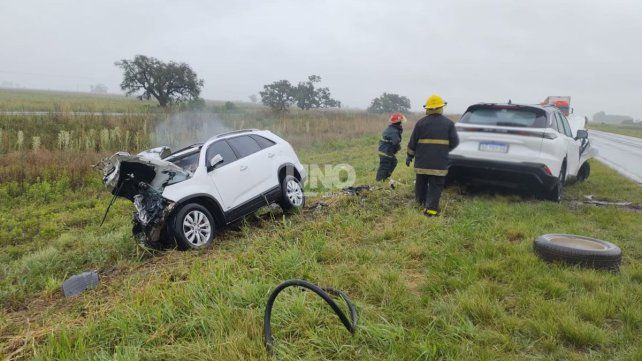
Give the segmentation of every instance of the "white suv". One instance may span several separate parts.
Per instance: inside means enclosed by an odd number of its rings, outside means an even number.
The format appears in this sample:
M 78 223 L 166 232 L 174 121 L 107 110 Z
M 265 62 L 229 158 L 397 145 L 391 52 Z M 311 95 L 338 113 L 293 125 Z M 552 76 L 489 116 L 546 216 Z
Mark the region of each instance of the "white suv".
M 569 181 L 586 179 L 590 172 L 589 159 L 593 157 L 595 152 L 590 146 L 588 139 L 588 132 L 584 129 L 577 130 L 574 136 L 565 116 L 556 108 L 552 106 L 504 104 L 487 104 L 483 103 L 470 106 L 456 125 L 461 144 L 449 154 L 451 163 L 448 176 L 450 181 L 461 182 L 478 182 L 511 187 L 526 187 L 553 201 L 561 200 L 563 186 Z
M 198 249 L 210 245 L 218 229 L 256 211 L 261 207 L 277 202 L 285 211 L 304 207 L 303 183 L 306 176 L 305 170 L 289 143 L 269 131 L 241 130 L 214 136 L 204 143 L 190 146 L 170 154 L 168 147 L 161 147 L 149 150 L 136 155 L 120 152 L 103 161 L 100 167 L 103 171 L 105 184 L 113 194 L 133 201 L 135 206 L 133 232 L 136 238 L 150 246 L 159 247 L 173 238 L 180 249 Z

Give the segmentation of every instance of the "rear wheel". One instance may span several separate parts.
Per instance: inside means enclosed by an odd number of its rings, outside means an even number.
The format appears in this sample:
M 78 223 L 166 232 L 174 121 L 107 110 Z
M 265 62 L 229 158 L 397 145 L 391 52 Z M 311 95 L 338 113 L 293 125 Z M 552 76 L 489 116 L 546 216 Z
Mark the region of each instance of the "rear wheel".
M 287 175 L 281 182 L 282 197 L 279 204 L 284 211 L 289 211 L 303 208 L 305 201 L 303 187 L 301 183 L 298 179 L 291 175 Z
M 195 203 L 191 203 L 182 207 L 176 214 L 174 218 L 173 227 L 174 234 L 176 239 L 178 248 L 183 250 L 192 249 L 201 249 L 210 246 L 213 240 L 215 233 L 215 223 L 212 215 L 206 208 L 199 204 Z
M 560 202 L 562 198 L 563 190 L 564 185 L 566 180 L 566 163 L 563 164 L 560 170 L 560 173 L 552 189 L 548 193 L 545 198 L 550 201 L 556 202 Z

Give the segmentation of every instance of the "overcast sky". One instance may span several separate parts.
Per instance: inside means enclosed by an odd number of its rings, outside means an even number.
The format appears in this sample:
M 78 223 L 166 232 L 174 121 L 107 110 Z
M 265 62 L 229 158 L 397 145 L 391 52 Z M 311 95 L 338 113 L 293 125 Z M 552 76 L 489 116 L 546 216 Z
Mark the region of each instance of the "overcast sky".
M 575 112 L 591 114 L 600 110 L 642 118 L 642 1 L 638 0 L 520 0 L 360 1 L 338 0 L 228 1 L 190 0 L 68 0 L 64 1 L 0 0 L 0 83 L 13 82 L 29 88 L 37 88 L 87 91 L 90 84 L 105 83 L 111 92 L 119 92 L 120 72 L 112 63 L 117 60 L 140 54 L 189 63 L 204 81 L 203 98 L 225 100 L 246 100 L 269 82 L 281 79 L 297 82 L 312 74 L 320 75 L 335 97 L 347 106 L 365 108 L 373 98 L 385 91 L 408 95 L 416 111 L 431 93 L 441 94 L 449 103 L 450 112 L 459 112 L 475 101 L 537 103 L 549 95 L 571 95 Z

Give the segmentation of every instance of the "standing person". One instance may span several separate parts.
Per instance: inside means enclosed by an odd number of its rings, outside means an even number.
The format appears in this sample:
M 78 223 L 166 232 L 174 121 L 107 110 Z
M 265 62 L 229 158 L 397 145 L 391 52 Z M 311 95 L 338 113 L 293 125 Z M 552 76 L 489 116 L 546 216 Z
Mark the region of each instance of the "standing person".
M 380 161 L 376 176 L 376 181 L 382 181 L 388 179 L 396 167 L 397 163 L 396 154 L 400 149 L 403 129 L 402 124 L 406 119 L 404 115 L 398 112 L 391 115 L 388 127 L 383 132 L 379 144 L 378 151 Z
M 439 214 L 439 203 L 448 170 L 449 161 L 448 155 L 460 142 L 453 122 L 443 115 L 443 109 L 446 103 L 439 95 L 431 95 L 424 106 L 426 110 L 426 116 L 419 120 L 414 128 L 408 145 L 406 163 L 407 167 L 416 157 L 414 166 L 416 175 L 415 194 L 417 201 L 424 206 L 424 215 L 429 216 L 435 216 Z

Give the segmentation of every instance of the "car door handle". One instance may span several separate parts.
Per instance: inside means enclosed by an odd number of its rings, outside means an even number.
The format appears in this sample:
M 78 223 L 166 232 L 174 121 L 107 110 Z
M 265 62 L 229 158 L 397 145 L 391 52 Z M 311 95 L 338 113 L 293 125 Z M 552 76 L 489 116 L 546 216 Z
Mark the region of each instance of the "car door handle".
M 274 153 L 268 153 L 268 158 L 272 158 L 276 155 Z
M 240 168 L 241 171 L 243 171 L 247 170 L 248 167 L 246 165 L 242 165 Z

